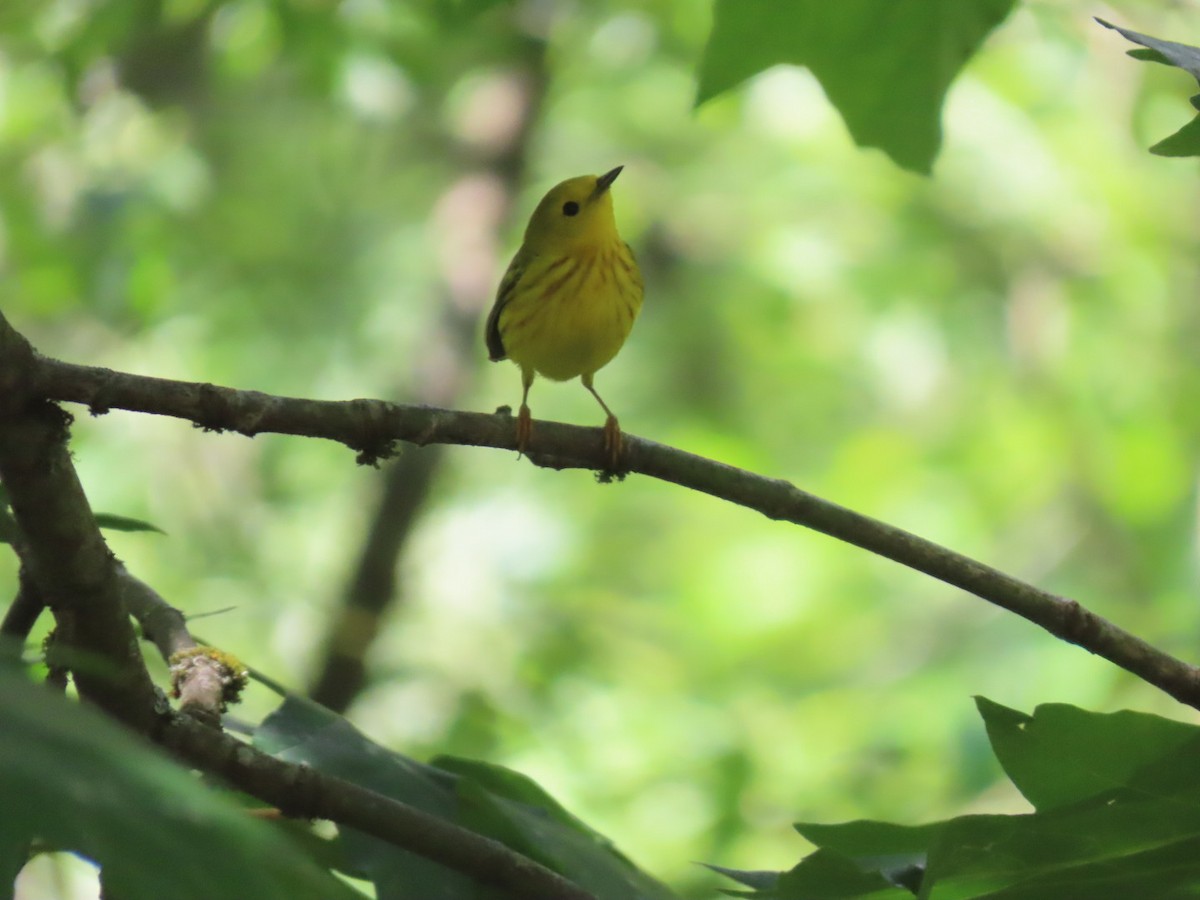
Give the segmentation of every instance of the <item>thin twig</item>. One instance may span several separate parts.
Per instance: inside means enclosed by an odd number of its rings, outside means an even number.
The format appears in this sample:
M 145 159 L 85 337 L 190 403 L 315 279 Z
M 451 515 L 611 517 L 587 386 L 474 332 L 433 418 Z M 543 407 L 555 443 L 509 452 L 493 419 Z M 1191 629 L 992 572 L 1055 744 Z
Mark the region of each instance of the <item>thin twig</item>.
M 171 668 L 172 696 L 178 698 L 180 709 L 214 728 L 220 726 L 222 715 L 244 682 L 245 672 L 229 655 L 204 646 L 190 633 L 185 615 L 170 604 L 153 588 L 130 573 L 122 563 L 116 562 L 117 574 L 125 607 L 141 627 L 143 636 L 155 645 L 163 659 Z
M 1073 601 L 1040 589 L 975 560 L 913 534 L 805 492 L 787 481 L 772 479 L 626 433 L 624 471 L 654 477 L 753 509 L 771 518 L 801 525 L 873 552 L 962 589 L 1025 618 L 1057 636 L 1082 647 L 1135 674 L 1181 702 L 1200 709 L 1200 670 L 1158 649 Z M 370 462 L 392 451 L 397 440 L 423 445 L 437 443 L 517 449 L 513 417 L 389 403 L 377 400 L 315 401 L 123 373 L 39 357 L 36 364 L 37 387 L 46 397 L 88 404 L 96 414 L 115 408 L 187 419 L 206 429 L 235 431 L 248 436 L 271 432 L 336 440 L 358 451 L 360 461 Z M 529 448 L 531 461 L 548 467 L 604 470 L 606 463 L 601 429 L 538 421 Z

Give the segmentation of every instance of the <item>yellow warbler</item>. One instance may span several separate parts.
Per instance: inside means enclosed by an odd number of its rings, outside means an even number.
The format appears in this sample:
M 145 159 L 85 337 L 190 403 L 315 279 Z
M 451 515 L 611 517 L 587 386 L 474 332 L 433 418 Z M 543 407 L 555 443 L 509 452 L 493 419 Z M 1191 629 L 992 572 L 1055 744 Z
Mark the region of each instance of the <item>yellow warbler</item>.
M 592 385 L 595 373 L 615 357 L 627 338 L 643 302 L 643 282 L 632 252 L 616 231 L 610 187 L 624 167 L 618 166 L 602 176 L 581 176 L 564 181 L 547 192 L 531 216 L 522 243 L 502 279 L 486 325 L 486 343 L 492 362 L 511 358 L 522 370 L 523 396 L 517 423 L 518 451 L 524 453 L 533 429 L 527 398 L 536 373 L 560 382 L 579 377 L 607 413 L 603 440 L 613 468 L 618 468 L 622 441 L 618 420 Z

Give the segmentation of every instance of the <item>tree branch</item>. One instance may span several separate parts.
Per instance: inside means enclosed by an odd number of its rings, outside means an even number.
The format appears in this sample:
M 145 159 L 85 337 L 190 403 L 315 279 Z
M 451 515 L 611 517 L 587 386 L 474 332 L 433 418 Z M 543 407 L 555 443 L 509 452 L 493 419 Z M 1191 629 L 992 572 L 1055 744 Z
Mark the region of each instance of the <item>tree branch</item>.
M 1057 596 L 911 533 L 820 498 L 782 480 L 769 478 L 627 434 L 623 461 L 627 471 L 657 478 L 759 511 L 770 518 L 802 525 L 895 561 L 964 590 L 1031 621 L 1056 636 L 1087 649 L 1134 674 L 1183 703 L 1200 709 L 1200 670 L 1174 658 L 1069 599 Z M 231 430 L 249 436 L 268 432 L 331 439 L 359 451 L 359 462 L 371 462 L 393 451 L 395 442 L 458 444 L 516 450 L 516 436 L 512 416 L 393 404 L 375 400 L 327 401 L 287 398 L 255 392 L 127 374 L 39 357 L 36 366 L 36 390 L 49 398 L 87 404 L 96 415 L 115 408 L 187 419 L 208 430 Z M 546 467 L 603 470 L 606 466 L 601 429 L 538 421 L 530 445 L 530 461 Z
M 593 895 L 540 864 L 494 840 L 340 778 L 270 756 L 227 735 L 205 727 L 181 714 L 173 714 L 156 736 L 159 742 L 184 760 L 273 805 L 290 817 L 329 820 L 354 828 L 442 864 L 481 883 L 500 887 L 512 896 L 534 900 L 595 900 Z
M 503 888 L 514 896 L 555 900 L 594 900 L 593 896 L 547 868 L 493 840 L 346 781 L 271 757 L 206 725 L 191 715 L 168 712 L 149 678 L 131 626 L 127 603 L 152 623 L 160 650 L 174 652 L 192 642 L 177 614 L 156 593 L 124 571 L 105 545 L 66 448 L 68 415 L 35 393 L 37 356 L 0 313 L 0 473 L 21 536 L 22 557 L 35 586 L 56 618 L 75 681 L 84 697 L 174 752 L 177 756 L 298 817 L 327 819 L 352 827 L 443 864 L 478 881 Z
M 142 662 L 131 624 L 122 604 L 112 556 L 99 531 L 66 447 L 71 416 L 33 391 L 34 355 L 27 341 L 4 323 L 0 324 L 0 479 L 7 491 L 20 536 L 22 564 L 41 601 L 49 607 L 57 620 L 57 640 L 69 661 L 81 694 L 124 722 L 144 732 L 154 722 L 157 695 Z
M 9 651 L 19 657 L 25 642 L 46 605 L 37 587 L 33 582 L 26 567 L 22 565 L 18 576 L 19 580 L 18 592 L 0 624 L 0 651 Z

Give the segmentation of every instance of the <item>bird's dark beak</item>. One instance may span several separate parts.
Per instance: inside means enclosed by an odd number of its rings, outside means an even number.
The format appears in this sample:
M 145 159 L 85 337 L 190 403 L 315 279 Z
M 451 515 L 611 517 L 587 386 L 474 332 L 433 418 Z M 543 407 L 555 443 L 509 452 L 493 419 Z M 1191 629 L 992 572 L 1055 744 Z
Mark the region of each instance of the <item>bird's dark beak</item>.
M 623 166 L 618 166 L 598 178 L 593 196 L 598 196 L 608 190 L 623 169 Z

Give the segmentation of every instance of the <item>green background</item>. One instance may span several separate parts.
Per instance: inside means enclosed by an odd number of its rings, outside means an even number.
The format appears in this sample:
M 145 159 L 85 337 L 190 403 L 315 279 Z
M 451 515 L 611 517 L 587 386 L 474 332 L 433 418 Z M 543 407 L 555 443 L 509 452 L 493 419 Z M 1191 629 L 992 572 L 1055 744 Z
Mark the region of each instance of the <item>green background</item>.
M 439 335 L 448 307 L 483 315 L 531 206 L 558 179 L 626 165 L 614 193 L 619 227 L 642 261 L 648 299 L 629 344 L 596 382 L 627 431 L 776 477 L 926 536 L 1080 602 L 1175 654 L 1193 658 L 1197 620 L 1196 454 L 1200 434 L 1195 163 L 1151 157 L 1144 149 L 1187 122 L 1194 83 L 1180 71 L 1126 60 L 1127 41 L 1091 22 L 1092 6 L 1072 0 L 1020 4 L 951 87 L 932 179 L 901 170 L 878 150 L 859 150 L 810 73 L 777 67 L 693 109 L 712 9 L 690 0 L 562 5 L 475 3 L 66 2 L 6 4 L 0 15 L 0 307 L 43 353 L 74 362 L 305 397 L 412 400 L 445 390 L 459 408 L 488 410 L 520 400 L 516 368 L 487 364 L 479 328 L 464 355 Z M 916 824 L 964 811 L 1009 812 L 1028 808 L 1000 779 L 971 695 L 1027 710 L 1044 701 L 1195 717 L 1114 667 L 955 590 L 836 542 L 643 477 L 601 487 L 587 473 L 538 471 L 506 452 L 450 447 L 400 567 L 401 598 L 372 657 L 372 682 L 349 716 L 370 738 L 411 756 L 465 755 L 521 769 L 653 875 L 700 897 L 716 882 L 694 860 L 748 869 L 788 869 L 807 848 L 789 824 L 866 817 Z M 380 479 L 342 447 L 305 439 L 205 434 L 177 420 L 79 410 L 72 450 L 94 508 L 152 521 L 168 535 L 108 533 L 115 554 L 187 614 L 235 608 L 195 625 L 202 636 L 299 691 L 304 689 L 378 497 Z M 504 184 L 485 163 L 505 139 L 528 79 L 544 79 L 545 99 L 519 155 L 525 167 L 513 213 L 496 235 Z M 1118 25 L 1196 43 L 1196 4 L 1129 3 L 1103 12 Z M 538 382 L 530 397 L 535 417 L 600 425 L 596 403 L 580 386 Z M 259 719 L 277 701 L 259 689 L 238 714 Z M 67 895 L 77 874 L 27 873 Z M 15 562 L 2 556 L 0 585 L 15 591 Z

